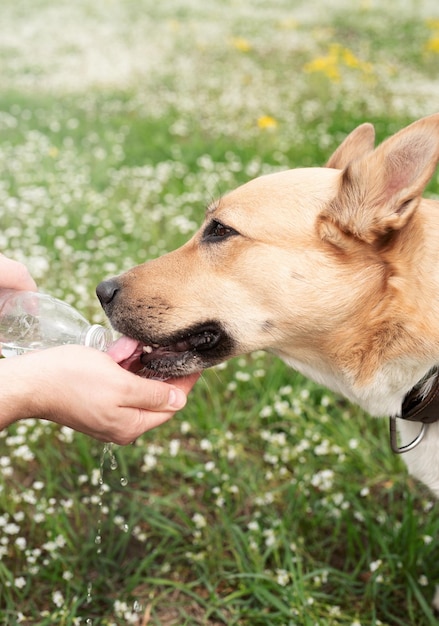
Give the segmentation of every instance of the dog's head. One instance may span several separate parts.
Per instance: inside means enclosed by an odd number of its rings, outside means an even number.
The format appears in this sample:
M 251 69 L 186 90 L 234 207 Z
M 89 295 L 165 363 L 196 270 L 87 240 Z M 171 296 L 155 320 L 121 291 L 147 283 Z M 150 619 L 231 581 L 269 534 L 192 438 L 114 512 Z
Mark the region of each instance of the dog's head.
M 398 291 L 402 271 L 414 272 L 413 263 L 419 263 L 418 232 L 422 227 L 417 216 L 423 189 L 432 175 L 439 157 L 439 114 L 415 123 L 374 149 L 374 131 L 372 125 L 364 124 L 351 133 L 323 168 L 296 169 L 257 178 L 226 195 L 209 206 L 201 229 L 181 248 L 101 283 L 96 291 L 114 329 L 139 341 L 135 357 L 139 369 L 151 370 L 161 377 L 180 376 L 212 366 L 231 357 L 258 349 L 274 352 L 302 371 L 343 369 L 353 376 L 367 376 L 375 366 L 372 344 L 393 345 L 399 325 L 389 327 L 386 316 L 389 294 Z

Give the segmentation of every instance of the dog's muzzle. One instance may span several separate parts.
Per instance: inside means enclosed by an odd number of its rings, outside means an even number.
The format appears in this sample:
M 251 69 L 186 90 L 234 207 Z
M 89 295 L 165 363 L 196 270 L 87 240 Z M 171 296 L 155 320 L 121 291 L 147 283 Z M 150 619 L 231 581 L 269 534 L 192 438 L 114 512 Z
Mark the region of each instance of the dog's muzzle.
M 137 310 L 136 304 L 124 305 L 124 290 L 117 278 L 113 278 L 100 283 L 95 291 L 114 329 L 122 334 L 138 341 L 138 345 L 131 358 L 130 370 L 142 376 L 166 379 L 183 376 L 200 371 L 226 360 L 234 355 L 235 343 L 219 321 L 213 320 L 201 320 L 191 325 L 169 332 L 166 327 L 165 316 L 154 314 L 154 307 L 150 308 L 148 316 L 132 314 Z

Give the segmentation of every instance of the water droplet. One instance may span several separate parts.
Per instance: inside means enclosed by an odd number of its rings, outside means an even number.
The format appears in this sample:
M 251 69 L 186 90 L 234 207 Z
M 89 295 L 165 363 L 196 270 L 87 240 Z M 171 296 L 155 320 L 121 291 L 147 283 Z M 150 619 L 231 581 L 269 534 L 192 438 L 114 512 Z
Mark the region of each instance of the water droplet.
M 120 479 L 120 483 L 122 486 L 126 486 L 128 483 L 128 479 L 125 477 L 121 477 Z
M 87 618 L 85 622 L 87 624 L 85 625 L 91 626 L 93 623 L 91 618 Z
M 102 541 L 102 536 L 99 534 L 98 534 L 95 539 L 95 544 L 100 545 Z
M 118 468 L 118 464 L 115 456 L 112 456 L 110 460 L 110 466 L 111 470 L 116 470 Z
M 105 443 L 103 449 L 103 453 L 104 455 L 108 453 L 111 454 L 113 449 L 113 443 L 111 442 L 107 442 L 109 443 Z
M 122 528 L 125 533 L 127 533 L 129 530 L 129 526 L 128 524 L 124 524 Z

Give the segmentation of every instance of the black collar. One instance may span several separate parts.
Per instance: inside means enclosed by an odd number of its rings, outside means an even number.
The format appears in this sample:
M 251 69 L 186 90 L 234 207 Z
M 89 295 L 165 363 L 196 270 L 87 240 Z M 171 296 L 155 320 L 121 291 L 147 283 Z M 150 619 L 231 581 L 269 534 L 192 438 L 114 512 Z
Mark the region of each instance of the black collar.
M 421 387 L 418 385 L 411 390 L 405 397 L 402 406 L 400 418 L 407 420 L 419 422 L 424 424 L 428 424 L 439 421 L 439 370 L 434 373 L 435 378 L 431 385 L 430 389 L 426 396 L 422 397 Z

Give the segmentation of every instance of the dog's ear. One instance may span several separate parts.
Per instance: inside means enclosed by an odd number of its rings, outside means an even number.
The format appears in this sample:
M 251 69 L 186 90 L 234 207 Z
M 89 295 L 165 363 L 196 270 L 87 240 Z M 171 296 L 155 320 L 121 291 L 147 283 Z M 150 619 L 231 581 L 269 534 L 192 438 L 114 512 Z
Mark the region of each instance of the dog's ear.
M 389 240 L 389 235 L 403 228 L 411 219 L 420 201 L 423 190 L 434 172 L 439 158 L 439 113 L 417 121 L 388 139 L 372 152 L 351 162 L 341 173 L 338 193 L 319 217 L 320 236 L 324 239 L 343 249 L 351 238 L 371 244 Z
M 350 162 L 370 152 L 374 149 L 375 133 L 373 125 L 368 123 L 364 123 L 351 132 L 344 140 L 332 155 L 326 164 L 327 168 L 345 169 Z

